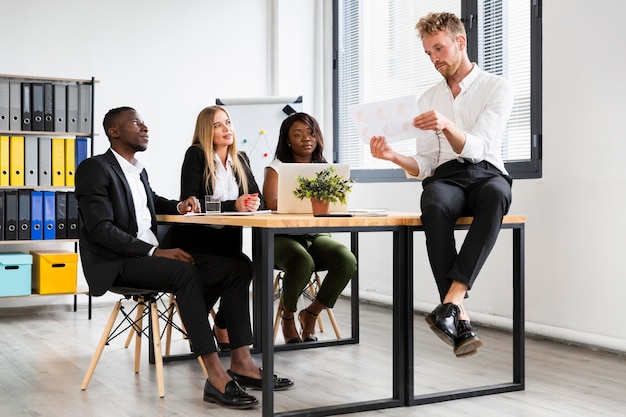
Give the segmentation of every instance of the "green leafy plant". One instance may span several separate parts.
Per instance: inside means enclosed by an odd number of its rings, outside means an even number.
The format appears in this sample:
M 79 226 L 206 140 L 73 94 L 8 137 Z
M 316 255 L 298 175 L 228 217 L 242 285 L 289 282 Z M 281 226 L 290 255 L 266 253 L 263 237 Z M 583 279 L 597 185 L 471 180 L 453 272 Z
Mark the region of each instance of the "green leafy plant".
M 347 193 L 351 192 L 353 180 L 349 178 L 345 179 L 335 173 L 336 171 L 332 165 L 329 168 L 322 170 L 316 174 L 315 178 L 308 178 L 298 175 L 296 179 L 298 186 L 293 192 L 295 196 L 301 200 L 305 198 L 314 198 L 323 201 L 333 203 L 339 202 L 346 204 Z

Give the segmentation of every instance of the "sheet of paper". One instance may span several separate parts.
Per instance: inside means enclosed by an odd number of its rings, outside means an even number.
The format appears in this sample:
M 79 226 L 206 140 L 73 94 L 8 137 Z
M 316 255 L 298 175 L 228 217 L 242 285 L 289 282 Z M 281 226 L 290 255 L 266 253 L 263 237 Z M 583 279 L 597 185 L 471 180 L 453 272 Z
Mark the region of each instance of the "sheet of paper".
M 259 210 L 255 212 L 236 212 L 238 211 L 230 212 L 211 212 L 207 213 L 203 212 L 197 213 L 186 213 L 185 216 L 216 216 L 220 215 L 239 216 L 247 216 L 261 214 L 269 214 L 273 212 L 270 210 Z
M 412 123 L 414 117 L 420 114 L 415 97 L 411 95 L 403 97 L 351 106 L 349 109 L 356 129 L 363 142 L 368 144 L 373 136 L 384 136 L 389 143 L 405 139 L 415 138 L 420 135 L 421 130 L 414 127 Z

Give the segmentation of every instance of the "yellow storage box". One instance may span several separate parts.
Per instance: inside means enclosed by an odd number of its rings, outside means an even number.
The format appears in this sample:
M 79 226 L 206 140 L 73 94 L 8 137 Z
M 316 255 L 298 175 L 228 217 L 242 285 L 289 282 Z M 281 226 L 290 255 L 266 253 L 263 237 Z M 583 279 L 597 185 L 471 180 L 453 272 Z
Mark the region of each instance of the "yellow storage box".
M 33 257 L 32 292 L 35 294 L 50 294 L 75 293 L 77 286 L 77 268 L 78 254 L 73 252 L 58 250 L 50 250 L 48 251 L 32 251 L 30 252 Z

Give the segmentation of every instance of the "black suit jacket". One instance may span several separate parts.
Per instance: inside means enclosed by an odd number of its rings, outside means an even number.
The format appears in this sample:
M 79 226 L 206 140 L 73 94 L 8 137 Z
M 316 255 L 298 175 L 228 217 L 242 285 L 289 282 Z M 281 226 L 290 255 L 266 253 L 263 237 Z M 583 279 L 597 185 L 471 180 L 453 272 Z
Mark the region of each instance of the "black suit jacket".
M 147 256 L 152 248 L 151 244 L 137 239 L 138 229 L 131 191 L 121 168 L 111 150 L 103 154 L 84 160 L 76 170 L 75 181 L 75 192 L 78 202 L 81 224 L 79 243 L 82 266 L 92 295 L 97 296 L 104 294 L 113 283 L 117 277 L 124 258 Z M 147 173 L 143 170 L 140 176 L 146 190 L 149 209 L 152 215 L 152 230 L 157 236 L 157 224 L 155 214 L 178 214 L 177 207 L 178 201 L 166 199 L 155 194 L 149 185 Z

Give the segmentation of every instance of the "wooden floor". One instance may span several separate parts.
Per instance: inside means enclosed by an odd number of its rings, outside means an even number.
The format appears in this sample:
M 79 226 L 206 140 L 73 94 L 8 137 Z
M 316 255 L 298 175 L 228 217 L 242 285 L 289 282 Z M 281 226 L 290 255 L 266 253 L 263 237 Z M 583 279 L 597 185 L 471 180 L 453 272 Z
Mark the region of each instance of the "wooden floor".
M 79 387 L 112 306 L 94 307 L 92 321 L 87 320 L 86 309 L 73 313 L 69 307 L 43 308 L 39 310 L 7 309 L 0 311 L 0 416 L 60 416 L 64 417 L 83 416 L 251 416 L 260 415 L 260 409 L 243 411 L 226 410 L 202 401 L 203 374 L 196 360 L 170 362 L 165 365 L 165 398 L 158 399 L 154 367 L 148 364 L 146 342 L 140 372 L 133 374 L 133 349 L 124 349 L 124 337 L 114 340 L 105 350 L 87 390 L 82 392 Z M 360 417 L 385 416 L 527 416 L 531 417 L 578 416 L 624 416 L 626 412 L 626 357 L 528 338 L 526 346 L 526 391 L 500 394 L 412 407 L 391 409 L 353 414 Z M 275 367 L 277 374 L 291 377 L 297 383 L 293 389 L 275 394 L 276 411 L 331 405 L 347 401 L 360 401 L 391 397 L 391 344 L 390 339 L 391 311 L 384 307 L 361 303 L 361 344 L 301 350 L 277 353 Z M 507 333 L 479 327 L 485 345 L 479 355 L 462 359 L 455 358 L 450 348 L 429 332 L 422 315 L 415 315 L 415 376 L 416 394 L 511 381 L 511 338 Z M 348 332 L 348 300 L 340 300 L 334 309 L 342 330 Z M 177 336 L 172 346 L 175 353 L 188 353 L 188 343 Z M 323 338 L 333 338 L 332 327 L 328 323 Z M 228 367 L 228 357 L 223 357 L 224 366 Z

